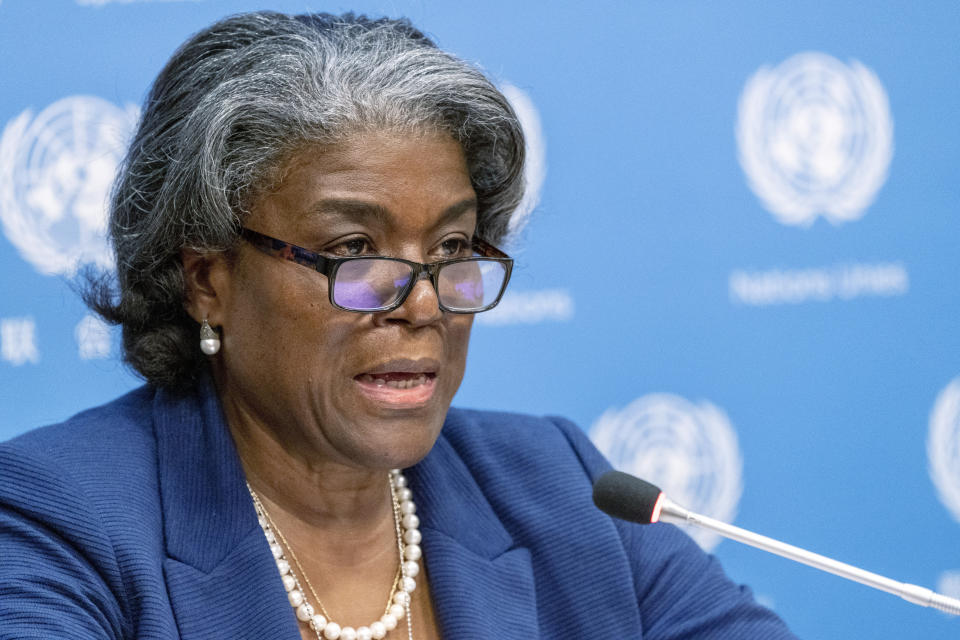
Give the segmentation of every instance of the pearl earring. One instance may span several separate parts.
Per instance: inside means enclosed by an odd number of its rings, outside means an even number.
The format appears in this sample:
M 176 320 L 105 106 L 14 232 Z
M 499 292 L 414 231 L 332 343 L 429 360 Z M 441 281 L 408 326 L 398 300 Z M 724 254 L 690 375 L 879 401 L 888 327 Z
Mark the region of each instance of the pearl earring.
M 204 354 L 211 356 L 217 353 L 220 349 L 221 344 L 218 333 L 211 327 L 206 318 L 204 318 L 201 324 L 200 333 L 200 346 Z

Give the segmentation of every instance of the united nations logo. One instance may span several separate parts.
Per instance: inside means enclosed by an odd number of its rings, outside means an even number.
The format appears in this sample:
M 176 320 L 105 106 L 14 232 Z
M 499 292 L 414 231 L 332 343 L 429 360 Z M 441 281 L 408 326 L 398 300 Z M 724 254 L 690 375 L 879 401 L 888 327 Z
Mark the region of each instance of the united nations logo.
M 529 219 L 530 215 L 539 203 L 540 193 L 546 174 L 546 158 L 544 137 L 538 111 L 530 98 L 524 91 L 510 84 L 505 84 L 499 88 L 510 103 L 517 115 L 524 133 L 526 158 L 524 170 L 525 190 L 523 198 L 511 217 L 508 227 L 508 242 L 515 240 L 523 229 Z
M 938 396 L 930 415 L 927 451 L 930 476 L 941 500 L 956 520 L 960 523 L 960 378 L 955 378 Z
M 823 53 L 808 52 L 795 55 L 775 68 L 763 67 L 749 79 L 740 98 L 736 131 L 740 162 L 751 188 L 769 211 L 783 224 L 809 226 L 820 214 L 834 224 L 855 220 L 861 217 L 886 179 L 893 148 L 893 125 L 886 93 L 876 75 L 856 60 L 847 65 Z
M 7 236 L 24 258 L 44 274 L 72 274 L 80 264 L 88 263 L 107 268 L 112 262 L 105 238 L 107 195 L 137 116 L 136 107 L 122 109 L 97 97 L 73 96 L 58 100 L 35 116 L 28 109 L 7 124 L 0 138 L 0 221 Z
M 708 402 L 692 403 L 678 396 L 660 393 L 643 396 L 621 410 L 609 409 L 590 428 L 590 438 L 616 468 L 659 485 L 674 501 L 696 512 L 727 522 L 733 521 L 742 490 L 742 462 L 735 432 L 723 411 Z M 712 550 L 721 539 L 718 535 L 702 529 L 687 527 L 687 532 L 706 550 Z

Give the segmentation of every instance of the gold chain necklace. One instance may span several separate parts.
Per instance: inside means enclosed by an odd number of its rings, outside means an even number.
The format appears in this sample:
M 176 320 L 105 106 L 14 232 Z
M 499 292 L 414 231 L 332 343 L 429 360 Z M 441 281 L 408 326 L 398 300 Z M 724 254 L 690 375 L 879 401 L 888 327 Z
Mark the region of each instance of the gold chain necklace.
M 407 622 L 408 640 L 413 640 L 412 623 L 410 612 L 411 593 L 416 587 L 415 577 L 419 574 L 419 560 L 422 554 L 420 546 L 419 518 L 404 476 L 394 469 L 388 476 L 391 493 L 395 530 L 397 538 L 399 561 L 398 571 L 393 581 L 384 614 L 378 621 L 359 628 L 343 627 L 333 621 L 323 606 L 293 549 L 267 511 L 257 493 L 247 484 L 262 529 L 276 561 L 291 605 L 296 611 L 297 618 L 308 625 L 317 635 L 318 640 L 381 640 L 405 618 Z M 320 611 L 319 615 L 306 600 L 300 582 L 302 577 Z M 291 567 L 285 556 L 284 548 L 293 560 L 296 570 Z

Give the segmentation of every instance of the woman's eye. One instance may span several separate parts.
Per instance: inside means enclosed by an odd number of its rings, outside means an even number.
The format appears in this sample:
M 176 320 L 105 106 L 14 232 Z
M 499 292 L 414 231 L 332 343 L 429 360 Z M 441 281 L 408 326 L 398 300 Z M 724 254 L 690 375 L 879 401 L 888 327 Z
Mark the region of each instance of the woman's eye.
M 459 257 L 469 255 L 470 249 L 471 248 L 468 242 L 462 238 L 452 238 L 443 241 L 440 246 L 442 257 Z
M 343 241 L 329 248 L 328 252 L 339 256 L 343 256 L 347 257 L 364 255 L 372 253 L 369 242 L 363 238 L 352 238 Z

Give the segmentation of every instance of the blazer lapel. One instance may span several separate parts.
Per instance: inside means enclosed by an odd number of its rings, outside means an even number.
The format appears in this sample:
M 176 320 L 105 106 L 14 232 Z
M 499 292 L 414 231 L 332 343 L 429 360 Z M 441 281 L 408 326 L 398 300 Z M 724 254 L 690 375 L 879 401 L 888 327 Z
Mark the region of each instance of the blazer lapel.
M 211 382 L 204 378 L 195 395 L 177 395 L 160 390 L 154 403 L 154 422 L 158 447 L 158 466 L 167 557 L 163 565 L 171 604 L 182 639 L 227 638 L 299 638 L 299 631 L 267 543 L 258 526 L 255 511 L 245 485 L 245 477 Z
M 428 570 L 435 610 L 444 638 L 475 638 L 534 639 L 540 637 L 532 566 L 529 551 L 516 545 L 492 509 L 467 468 L 442 434 L 430 454 L 408 473 L 421 521 L 425 562 Z

